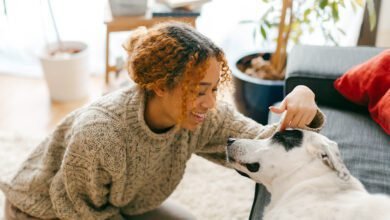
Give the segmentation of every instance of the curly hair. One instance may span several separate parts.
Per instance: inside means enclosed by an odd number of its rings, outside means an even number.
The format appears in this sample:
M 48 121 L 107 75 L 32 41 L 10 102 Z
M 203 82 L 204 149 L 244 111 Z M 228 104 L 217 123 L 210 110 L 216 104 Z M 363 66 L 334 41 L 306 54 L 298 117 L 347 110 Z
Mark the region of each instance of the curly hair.
M 187 103 L 195 100 L 197 96 L 200 81 L 204 78 L 207 67 L 208 68 L 210 58 L 215 58 L 221 65 L 221 84 L 226 84 L 230 79 L 230 71 L 223 51 L 218 47 L 209 39 L 187 24 L 179 22 L 165 22 L 154 26 L 149 29 L 142 27 L 135 30 L 127 41 L 122 45 L 128 54 L 127 69 L 130 76 L 141 88 L 145 89 L 147 98 L 154 97 L 153 89 L 160 88 L 166 88 L 170 91 L 180 84 L 183 90 L 182 103 L 182 115 L 179 121 L 182 121 L 186 117 Z

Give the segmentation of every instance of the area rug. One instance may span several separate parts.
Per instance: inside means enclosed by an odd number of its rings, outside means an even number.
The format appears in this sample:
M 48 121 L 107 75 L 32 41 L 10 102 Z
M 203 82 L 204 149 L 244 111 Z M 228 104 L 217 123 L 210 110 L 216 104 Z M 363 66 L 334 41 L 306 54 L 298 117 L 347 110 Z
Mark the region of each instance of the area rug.
M 199 219 L 226 220 L 240 220 L 248 219 L 254 195 L 254 188 L 255 184 L 250 180 L 241 176 L 234 171 L 208 161 L 200 157 L 193 155 L 187 165 L 185 176 L 171 197 L 176 202 L 180 203 L 188 209 Z M 20 134 L 0 132 L 0 178 L 10 175 L 20 164 L 40 141 L 45 136 L 42 134 Z M 0 220 L 3 215 L 4 197 L 3 193 L 0 193 Z

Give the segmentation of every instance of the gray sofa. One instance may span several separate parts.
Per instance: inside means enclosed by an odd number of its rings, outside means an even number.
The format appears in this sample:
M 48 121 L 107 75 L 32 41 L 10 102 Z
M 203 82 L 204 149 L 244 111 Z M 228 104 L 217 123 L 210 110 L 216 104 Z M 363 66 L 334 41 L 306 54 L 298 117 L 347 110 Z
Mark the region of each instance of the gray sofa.
M 390 138 L 370 117 L 366 108 L 361 106 L 355 105 L 344 98 L 334 89 L 333 84 L 334 80 L 347 71 L 350 67 L 363 62 L 381 52 L 384 49 L 365 47 L 335 47 L 313 46 L 296 46 L 289 55 L 286 75 L 285 94 L 290 92 L 296 86 L 302 84 L 307 86 L 313 90 L 316 95 L 316 100 L 320 108 L 325 114 L 327 118 L 327 122 L 321 133 L 331 139 L 338 143 L 344 161 L 352 174 L 360 180 L 369 192 L 374 193 L 383 193 L 390 194 Z M 263 210 L 269 201 L 269 195 L 265 188 L 261 185 L 257 183 L 254 202 L 252 208 L 250 219 L 255 220 L 262 219 Z M 270 122 L 275 122 L 279 119 L 270 114 Z

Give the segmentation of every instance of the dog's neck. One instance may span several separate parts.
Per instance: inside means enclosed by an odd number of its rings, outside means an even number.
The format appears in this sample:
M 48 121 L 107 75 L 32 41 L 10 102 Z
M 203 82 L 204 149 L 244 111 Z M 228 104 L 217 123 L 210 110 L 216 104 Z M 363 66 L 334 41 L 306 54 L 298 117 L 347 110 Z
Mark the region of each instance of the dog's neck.
M 315 185 L 316 188 L 320 188 L 325 192 L 330 189 L 335 189 L 342 190 L 342 188 L 355 189 L 360 191 L 365 189 L 364 188 L 361 183 L 355 178 L 351 177 L 350 180 L 346 181 L 343 180 L 338 177 L 336 172 L 327 166 L 320 160 L 314 158 L 305 164 L 303 164 L 291 170 L 291 172 L 279 176 L 273 179 L 269 184 L 265 185 L 267 189 L 272 195 L 271 199 L 275 201 L 279 200 L 283 196 L 295 189 L 299 187 L 303 187 L 308 186 Z M 320 178 L 326 176 L 326 178 Z

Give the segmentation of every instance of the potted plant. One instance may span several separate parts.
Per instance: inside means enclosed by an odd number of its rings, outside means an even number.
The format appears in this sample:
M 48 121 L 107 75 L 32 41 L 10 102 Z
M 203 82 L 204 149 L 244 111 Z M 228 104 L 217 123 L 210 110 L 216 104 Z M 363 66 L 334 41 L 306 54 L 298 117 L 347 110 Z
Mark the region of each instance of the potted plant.
M 240 54 L 230 61 L 231 65 L 236 92 L 235 97 L 236 105 L 239 111 L 261 123 L 266 124 L 268 121 L 268 107 L 274 103 L 283 99 L 284 76 L 284 72 L 286 64 L 288 44 L 292 41 L 299 44 L 302 34 L 306 31 L 312 31 L 319 27 L 325 39 L 336 45 L 337 43 L 327 25 L 335 25 L 339 20 L 339 7 L 352 7 L 355 9 L 358 7 L 364 7 L 364 0 L 351 0 L 348 4 L 341 0 L 320 0 L 304 1 L 282 0 L 282 5 L 280 1 L 262 0 L 263 3 L 272 3 L 269 8 L 256 23 L 257 31 L 263 39 L 269 39 L 272 31 L 277 32 L 275 51 L 262 51 L 248 52 L 244 54 Z M 366 4 L 370 17 L 371 30 L 374 28 L 376 20 L 374 6 L 374 0 L 367 0 Z M 343 34 L 343 29 L 338 29 L 339 32 Z M 319 21 L 320 24 L 313 22 L 314 20 Z M 279 4 L 280 8 L 275 7 Z
M 41 64 L 46 82 L 48 87 L 51 100 L 56 101 L 72 101 L 87 98 L 89 94 L 89 71 L 88 48 L 87 44 L 77 41 L 63 41 L 60 36 L 56 23 L 51 4 L 51 0 L 48 0 L 48 5 L 49 13 L 56 37 L 56 41 L 52 43 L 47 44 L 40 58 Z

